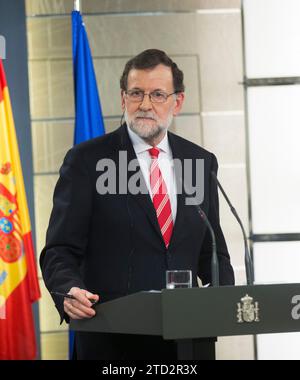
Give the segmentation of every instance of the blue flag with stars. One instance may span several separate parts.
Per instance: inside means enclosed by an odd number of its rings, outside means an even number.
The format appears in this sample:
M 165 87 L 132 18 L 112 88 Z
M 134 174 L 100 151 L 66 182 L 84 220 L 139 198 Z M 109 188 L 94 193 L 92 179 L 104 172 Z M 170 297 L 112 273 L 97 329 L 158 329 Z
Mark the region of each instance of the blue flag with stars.
M 105 132 L 101 106 L 97 86 L 96 78 L 94 70 L 93 63 L 85 26 L 82 20 L 82 17 L 79 11 L 72 11 L 72 30 L 73 52 L 73 65 L 74 79 L 75 101 L 75 123 L 74 144 L 76 144 L 104 134 Z

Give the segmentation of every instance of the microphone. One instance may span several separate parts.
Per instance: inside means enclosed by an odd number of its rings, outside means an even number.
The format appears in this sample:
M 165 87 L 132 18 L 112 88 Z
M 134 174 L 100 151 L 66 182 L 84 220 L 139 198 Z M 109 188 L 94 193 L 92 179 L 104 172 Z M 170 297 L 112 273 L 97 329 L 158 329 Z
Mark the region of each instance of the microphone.
M 211 235 L 212 243 L 212 253 L 211 264 L 212 286 L 214 287 L 218 287 L 219 285 L 219 266 L 217 254 L 216 240 L 214 231 L 209 220 L 207 216 L 200 206 L 199 204 L 191 203 L 189 204 L 193 205 L 206 225 Z M 192 194 L 192 193 L 187 187 L 184 183 L 183 185 L 186 191 L 187 190 L 188 190 L 188 194 Z M 178 178 L 182 185 L 182 180 L 178 176 Z
M 218 287 L 219 285 L 219 265 L 218 261 L 216 243 L 215 234 L 211 225 L 211 224 L 208 219 L 207 216 L 200 206 L 201 205 L 195 205 L 196 208 L 200 216 L 208 228 L 210 232 L 212 240 L 212 251 L 211 266 L 212 282 L 212 286 L 214 287 Z
M 246 234 L 242 223 L 235 209 L 232 205 L 228 197 L 220 183 L 217 178 L 216 172 L 212 171 L 211 174 L 218 187 L 222 193 L 233 214 L 238 222 L 241 228 L 243 236 L 244 242 L 245 251 L 244 255 L 245 261 L 246 275 L 247 281 L 247 285 L 253 285 L 254 278 L 253 273 L 253 266 L 251 258 L 249 252 Z

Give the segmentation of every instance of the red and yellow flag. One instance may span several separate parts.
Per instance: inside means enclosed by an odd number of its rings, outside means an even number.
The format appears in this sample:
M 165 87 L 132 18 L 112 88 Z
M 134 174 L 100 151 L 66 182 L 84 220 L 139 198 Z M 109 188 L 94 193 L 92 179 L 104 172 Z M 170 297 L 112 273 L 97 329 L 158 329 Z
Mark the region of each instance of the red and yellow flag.
M 40 291 L 38 281 L 31 233 L 31 229 L 18 146 L 8 89 L 2 62 L 0 58 L 0 359 L 14 359 L 19 360 L 34 359 L 37 353 L 32 308 L 31 304 L 40 297 Z

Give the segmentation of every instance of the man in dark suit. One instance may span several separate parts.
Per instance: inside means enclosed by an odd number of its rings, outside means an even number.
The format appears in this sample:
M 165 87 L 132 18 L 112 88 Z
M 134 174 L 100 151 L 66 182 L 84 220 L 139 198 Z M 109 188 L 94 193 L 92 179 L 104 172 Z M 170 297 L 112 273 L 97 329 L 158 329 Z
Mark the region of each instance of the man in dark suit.
M 71 293 L 76 299 L 62 298 L 52 295 L 62 320 L 90 318 L 96 315 L 90 300 L 103 302 L 144 290 L 159 290 L 165 287 L 165 274 L 168 269 L 187 269 L 192 271 L 192 285 L 197 287 L 197 275 L 204 284 L 211 283 L 211 236 L 195 207 L 187 204 L 188 192 L 182 185 L 189 175 L 190 189 L 194 183 L 203 189 L 201 205 L 215 231 L 221 286 L 234 284 L 234 276 L 224 237 L 220 226 L 217 188 L 211 177 L 211 171 L 217 171 L 217 160 L 213 154 L 186 140 L 167 131 L 173 119 L 180 111 L 184 100 L 183 73 L 171 59 L 162 51 L 150 48 L 127 62 L 121 80 L 121 101 L 126 123 L 114 132 L 75 146 L 66 155 L 54 193 L 54 204 L 47 233 L 46 245 L 41 254 L 40 262 L 45 283 L 49 291 Z M 161 338 L 130 335 L 76 332 L 75 342 L 77 357 L 81 359 L 98 359 L 139 358 L 151 359 L 176 358 L 176 343 Z M 175 160 L 185 169 L 184 162 L 192 165 L 190 170 L 179 173 L 174 164 Z M 137 164 L 136 170 L 126 169 L 134 159 Z M 202 172 L 196 164 L 197 161 L 204 163 Z

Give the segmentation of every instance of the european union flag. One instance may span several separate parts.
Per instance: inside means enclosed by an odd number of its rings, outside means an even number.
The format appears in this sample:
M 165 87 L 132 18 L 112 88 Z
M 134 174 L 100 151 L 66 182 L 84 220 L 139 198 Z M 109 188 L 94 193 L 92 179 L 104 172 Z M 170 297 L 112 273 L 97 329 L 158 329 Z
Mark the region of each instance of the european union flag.
M 75 123 L 74 144 L 76 144 L 101 135 L 105 133 L 101 107 L 91 53 L 84 23 L 83 23 L 81 15 L 79 11 L 72 11 L 72 29 L 73 51 L 74 82 L 75 98 Z
M 72 30 L 73 52 L 73 65 L 74 79 L 75 101 L 75 120 L 74 145 L 99 136 L 103 135 L 105 132 L 100 101 L 90 48 L 85 28 L 80 11 L 72 11 Z M 74 338 L 74 334 L 70 329 L 69 340 L 69 358 L 73 358 Z

